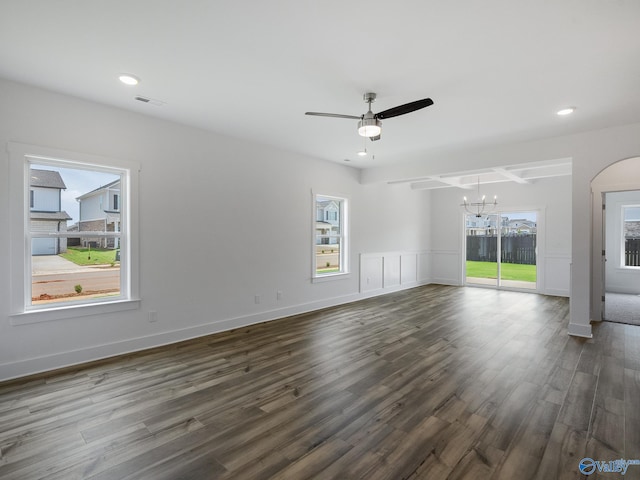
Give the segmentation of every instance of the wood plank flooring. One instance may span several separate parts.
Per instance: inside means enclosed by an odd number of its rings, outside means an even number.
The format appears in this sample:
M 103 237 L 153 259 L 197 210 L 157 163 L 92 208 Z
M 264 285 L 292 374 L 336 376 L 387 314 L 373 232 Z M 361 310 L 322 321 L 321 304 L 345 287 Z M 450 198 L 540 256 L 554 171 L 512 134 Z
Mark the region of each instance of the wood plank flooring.
M 342 479 L 582 479 L 577 463 L 584 457 L 601 460 L 640 459 L 640 327 L 608 323 L 594 325 L 594 340 L 568 337 L 568 299 L 530 294 L 470 288 L 427 286 L 310 313 L 62 371 L 0 384 L 0 476 L 3 480 L 142 479 Z M 630 466 L 625 479 L 640 478 L 640 466 Z M 588 478 L 612 478 L 618 474 L 595 474 Z

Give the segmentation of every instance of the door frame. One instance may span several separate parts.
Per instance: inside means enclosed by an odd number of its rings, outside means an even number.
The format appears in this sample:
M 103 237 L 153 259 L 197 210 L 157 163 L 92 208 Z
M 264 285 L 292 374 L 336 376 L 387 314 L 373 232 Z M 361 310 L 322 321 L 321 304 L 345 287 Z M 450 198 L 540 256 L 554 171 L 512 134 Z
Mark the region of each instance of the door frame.
M 528 293 L 540 293 L 544 291 L 544 269 L 543 262 L 540 261 L 544 254 L 544 208 L 535 207 L 531 208 L 513 208 L 505 207 L 486 213 L 489 215 L 498 215 L 502 216 L 505 213 L 523 213 L 534 212 L 536 216 L 536 288 L 534 289 L 513 287 L 500 285 L 499 279 L 501 262 L 498 262 L 497 274 L 498 276 L 494 285 L 487 285 L 468 283 L 466 280 L 466 252 L 467 246 L 466 223 L 467 212 L 463 211 L 461 216 L 462 230 L 462 250 L 461 259 L 462 285 L 471 287 L 488 288 L 510 291 L 516 291 Z M 500 248 L 500 237 L 498 240 L 498 248 Z

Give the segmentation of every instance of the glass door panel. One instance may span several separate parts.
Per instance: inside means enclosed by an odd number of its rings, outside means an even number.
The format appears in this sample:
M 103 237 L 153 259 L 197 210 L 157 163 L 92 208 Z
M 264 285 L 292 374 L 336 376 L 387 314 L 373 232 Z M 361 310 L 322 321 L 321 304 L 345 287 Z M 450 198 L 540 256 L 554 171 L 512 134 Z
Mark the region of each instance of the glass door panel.
M 537 269 L 536 265 L 537 241 L 537 216 L 535 212 L 503 212 L 501 216 L 500 252 L 499 285 L 504 287 L 535 290 L 537 286 Z
M 466 284 L 481 285 L 498 286 L 498 246 L 499 236 L 497 227 L 499 216 L 495 214 L 484 215 L 479 216 L 471 214 L 467 214 L 465 218 L 466 250 Z

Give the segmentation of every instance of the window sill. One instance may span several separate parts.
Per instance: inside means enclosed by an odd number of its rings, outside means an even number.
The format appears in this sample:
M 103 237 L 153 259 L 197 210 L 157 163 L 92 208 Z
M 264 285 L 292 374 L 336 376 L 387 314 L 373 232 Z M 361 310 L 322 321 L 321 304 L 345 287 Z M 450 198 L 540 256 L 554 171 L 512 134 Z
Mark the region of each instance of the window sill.
M 339 273 L 328 274 L 320 276 L 315 276 L 311 278 L 312 283 L 320 283 L 339 280 L 347 279 L 351 277 L 351 273 L 347 272 Z
M 79 305 L 60 306 L 44 309 L 32 310 L 10 315 L 10 322 L 12 326 L 31 324 L 57 320 L 82 317 L 138 309 L 140 305 L 140 299 L 130 299 L 126 300 L 120 300 L 98 303 Z

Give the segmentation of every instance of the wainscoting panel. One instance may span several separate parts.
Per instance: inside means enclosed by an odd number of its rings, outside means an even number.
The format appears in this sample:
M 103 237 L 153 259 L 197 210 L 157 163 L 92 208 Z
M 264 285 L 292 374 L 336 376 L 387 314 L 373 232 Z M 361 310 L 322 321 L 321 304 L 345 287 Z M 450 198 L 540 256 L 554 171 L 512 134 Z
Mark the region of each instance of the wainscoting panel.
M 400 268 L 401 276 L 400 280 L 401 284 L 405 284 L 416 283 L 418 280 L 418 254 L 402 254 L 400 258 Z
M 546 256 L 542 259 L 544 262 L 544 281 L 540 293 L 550 295 L 570 297 L 570 269 L 571 257 L 568 255 L 552 254 Z
M 360 254 L 360 293 L 369 293 L 399 290 L 419 285 L 430 283 L 430 267 L 429 256 L 427 252 L 389 252 L 383 253 Z
M 431 254 L 428 252 L 419 252 L 417 255 L 417 282 L 420 284 L 424 284 L 431 283 L 432 276 L 431 274 L 432 270 L 431 263 Z
M 461 270 L 461 252 L 456 250 L 440 250 L 431 252 L 431 282 L 446 285 L 462 285 Z
M 396 287 L 400 285 L 401 275 L 401 255 L 385 255 L 383 258 L 383 269 L 384 279 L 383 288 Z
M 360 292 L 367 292 L 383 289 L 383 256 L 373 256 L 361 255 L 360 268 Z

